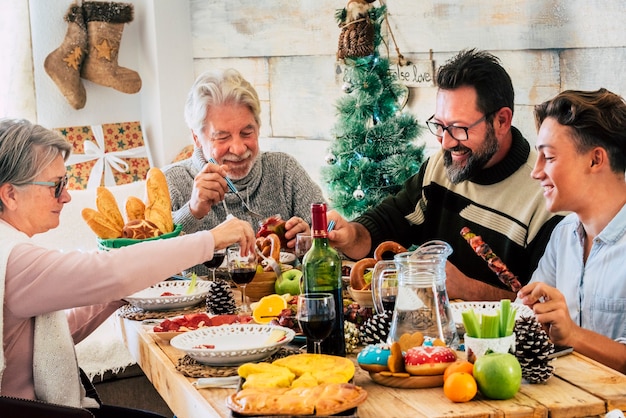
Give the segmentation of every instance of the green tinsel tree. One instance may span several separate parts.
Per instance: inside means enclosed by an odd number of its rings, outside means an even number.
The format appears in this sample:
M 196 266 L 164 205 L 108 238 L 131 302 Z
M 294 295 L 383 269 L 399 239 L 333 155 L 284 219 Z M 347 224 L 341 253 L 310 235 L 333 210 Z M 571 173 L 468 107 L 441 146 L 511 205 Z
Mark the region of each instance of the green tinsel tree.
M 345 65 L 343 91 L 347 94 L 337 101 L 338 118 L 333 131 L 334 139 L 325 160 L 329 165 L 322 168 L 321 175 L 328 188 L 327 194 L 332 207 L 348 219 L 352 219 L 390 195 L 398 192 L 407 179 L 418 171 L 424 157 L 424 145 L 417 146 L 414 142 L 422 130 L 415 117 L 401 110 L 408 97 L 408 89 L 396 80 L 390 72 L 389 59 L 379 56 L 378 49 L 382 42 L 381 23 L 385 17 L 386 9 L 384 5 L 377 8 L 373 6 L 352 23 L 346 22 L 347 12 L 345 8 L 337 11 L 336 16 L 343 28 L 337 58 L 343 58 Z M 368 30 L 368 48 L 341 45 L 344 40 L 363 39 Z M 364 56 L 351 56 L 350 53 L 359 55 L 359 51 L 366 51 Z M 363 23 L 370 26 L 358 27 Z

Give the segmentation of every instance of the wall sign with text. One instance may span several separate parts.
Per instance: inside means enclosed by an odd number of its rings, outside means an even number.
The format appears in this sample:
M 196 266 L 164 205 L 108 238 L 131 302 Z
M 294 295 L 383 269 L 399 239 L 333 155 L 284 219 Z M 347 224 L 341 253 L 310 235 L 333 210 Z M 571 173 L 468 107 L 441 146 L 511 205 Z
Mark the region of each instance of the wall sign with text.
M 435 79 L 434 60 L 412 60 L 408 59 L 407 65 L 401 65 L 397 62 L 390 62 L 390 72 L 396 77 L 398 81 L 408 87 L 431 87 L 435 86 Z

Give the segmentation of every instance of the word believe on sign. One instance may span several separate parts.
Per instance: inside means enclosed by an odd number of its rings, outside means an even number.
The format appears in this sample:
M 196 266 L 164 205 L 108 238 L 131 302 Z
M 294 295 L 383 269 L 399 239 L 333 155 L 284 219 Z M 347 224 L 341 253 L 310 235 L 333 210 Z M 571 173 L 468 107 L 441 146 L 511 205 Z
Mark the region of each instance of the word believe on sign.
M 433 87 L 435 82 L 434 77 L 434 61 L 430 60 L 414 60 L 412 61 L 408 61 L 406 65 L 401 65 L 396 62 L 390 64 L 390 73 L 393 74 L 398 81 L 408 87 Z

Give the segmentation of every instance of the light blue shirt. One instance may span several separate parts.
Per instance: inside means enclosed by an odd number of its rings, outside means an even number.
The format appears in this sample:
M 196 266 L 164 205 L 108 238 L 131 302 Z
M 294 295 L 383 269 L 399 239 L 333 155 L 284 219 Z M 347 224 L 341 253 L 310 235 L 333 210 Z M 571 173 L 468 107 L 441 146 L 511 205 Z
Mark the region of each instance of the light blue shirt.
M 583 228 L 576 214 L 570 214 L 559 223 L 553 231 L 549 242 L 536 270 L 533 274 L 531 282 L 544 282 L 560 290 L 565 297 L 572 320 L 581 327 L 591 330 L 626 344 L 626 205 L 619 212 L 594 240 L 587 262 L 583 263 Z

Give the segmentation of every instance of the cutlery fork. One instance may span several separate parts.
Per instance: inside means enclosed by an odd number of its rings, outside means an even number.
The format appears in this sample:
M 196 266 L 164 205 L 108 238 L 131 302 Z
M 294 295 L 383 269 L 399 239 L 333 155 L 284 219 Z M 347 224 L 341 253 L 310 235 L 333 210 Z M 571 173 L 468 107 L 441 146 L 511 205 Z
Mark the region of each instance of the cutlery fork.
M 234 193 L 241 201 L 244 208 L 250 215 L 259 220 L 263 221 L 266 217 L 252 210 L 248 205 L 244 198 L 242 197 L 229 177 L 226 176 L 225 179 L 230 191 Z M 218 164 L 212 157 L 207 161 L 214 164 Z

